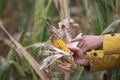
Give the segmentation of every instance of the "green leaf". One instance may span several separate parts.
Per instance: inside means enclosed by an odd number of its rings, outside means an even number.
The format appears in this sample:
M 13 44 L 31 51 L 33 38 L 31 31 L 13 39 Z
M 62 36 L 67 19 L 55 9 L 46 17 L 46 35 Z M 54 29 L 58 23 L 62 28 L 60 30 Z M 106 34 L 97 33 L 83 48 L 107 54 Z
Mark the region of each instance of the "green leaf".
M 33 20 L 33 16 L 35 5 L 36 0 L 22 0 L 21 2 L 22 6 L 20 7 L 22 7 L 20 13 L 21 11 L 22 17 L 23 18 L 19 21 L 21 21 L 19 26 L 20 30 L 22 28 L 23 31 L 20 37 L 19 41 L 23 43 L 25 36 L 26 32 L 27 34 L 28 29 L 30 26 Z
M 4 14 L 4 12 L 7 2 L 7 0 L 0 0 L 0 18 L 3 18 Z
M 47 38 L 48 40 L 48 36 L 46 35 L 47 33 L 45 32 L 47 32 L 44 26 L 45 26 L 45 22 L 47 18 L 47 16 L 50 10 L 49 9 L 51 5 L 52 1 L 53 0 L 49 0 L 46 5 L 46 1 L 42 0 L 37 0 L 36 2 L 35 15 L 35 23 L 33 29 L 33 41 L 36 42 L 41 42 L 46 40 Z
M 25 74 L 23 69 L 21 68 L 23 67 L 19 65 L 21 64 L 17 64 L 19 63 L 14 61 L 9 61 L 9 63 L 13 64 L 20 74 L 25 77 Z
M 101 33 L 102 35 L 105 34 L 114 32 L 115 28 L 119 25 L 117 24 L 120 24 L 120 20 L 117 20 L 112 23 Z
M 82 74 L 84 70 L 84 68 L 82 67 L 80 68 L 79 68 L 73 73 L 71 73 L 70 80 L 79 80 L 82 75 Z
M 94 29 L 94 31 L 96 35 L 100 35 L 101 33 L 107 26 L 108 25 L 114 20 L 114 10 L 113 1 L 111 0 L 110 1 L 106 0 L 102 1 L 104 0 L 96 0 L 98 1 L 89 0 L 89 4 L 91 8 L 90 9 L 90 14 L 89 12 L 90 18 L 90 22 L 91 22 Z
M 0 80 L 9 80 L 10 76 L 10 71 L 11 67 L 9 63 L 5 62 L 0 66 Z

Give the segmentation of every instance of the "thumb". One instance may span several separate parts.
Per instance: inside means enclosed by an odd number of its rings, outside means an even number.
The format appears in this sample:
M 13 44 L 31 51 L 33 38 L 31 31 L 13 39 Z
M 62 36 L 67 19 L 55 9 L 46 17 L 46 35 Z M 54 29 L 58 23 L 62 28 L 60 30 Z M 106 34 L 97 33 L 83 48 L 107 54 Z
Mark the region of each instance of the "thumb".
M 78 65 L 83 66 L 88 66 L 89 64 L 89 63 L 88 59 L 75 59 L 75 61 Z
M 80 48 L 76 47 L 74 47 L 68 46 L 68 47 L 72 52 L 76 53 L 80 51 Z
M 75 54 L 73 55 L 77 55 L 75 56 L 82 58 L 80 57 L 84 57 L 83 53 L 81 49 L 77 47 L 68 47 L 71 51 L 72 52 Z

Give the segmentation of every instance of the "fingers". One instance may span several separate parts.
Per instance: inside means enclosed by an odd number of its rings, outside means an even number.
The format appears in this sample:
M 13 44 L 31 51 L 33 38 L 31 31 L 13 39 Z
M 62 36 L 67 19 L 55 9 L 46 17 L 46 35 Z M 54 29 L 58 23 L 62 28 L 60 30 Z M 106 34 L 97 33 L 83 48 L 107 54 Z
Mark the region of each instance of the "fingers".
M 85 43 L 82 43 L 81 48 L 83 52 L 84 53 L 85 53 L 90 50 L 92 49 L 89 47 L 90 46 Z
M 87 47 L 83 49 L 83 53 L 86 54 L 86 53 L 89 49 Z
M 80 48 L 76 47 L 67 47 L 74 53 L 73 56 L 75 63 L 76 63 L 82 66 L 87 66 L 88 65 L 87 61 L 88 63 L 88 58 L 87 60 L 85 53 L 84 55 Z
M 77 47 L 67 47 L 74 53 L 73 58 L 74 56 L 81 57 L 83 56 L 82 53 L 81 49 Z
M 72 39 L 70 42 L 74 42 L 81 41 L 83 37 L 81 36 L 84 34 L 81 33 L 79 34 L 78 34 L 76 38 Z
M 74 42 L 81 41 L 82 39 L 82 37 L 78 37 L 80 38 L 75 38 L 70 41 L 71 43 Z
M 72 47 L 68 46 L 68 47 L 73 53 L 77 53 L 77 55 L 81 55 L 80 54 L 81 53 L 85 53 L 89 50 L 89 46 L 84 42 L 86 41 L 83 40 L 79 47 Z M 81 48 L 81 49 L 80 50 L 80 48 Z M 82 51 L 83 52 L 81 52 L 81 51 Z M 78 54 L 78 53 L 79 53 L 79 54 Z
M 88 51 L 88 46 L 85 41 L 86 40 L 83 40 L 80 45 L 79 47 L 78 45 L 79 49 L 80 47 L 84 54 L 85 53 Z
M 86 53 L 88 51 L 89 47 L 84 41 L 83 41 L 80 46 L 81 50 L 82 48 L 83 53 Z
M 83 47 L 85 43 L 85 41 L 83 40 L 80 45 L 79 47 L 82 48 L 83 48 Z
M 75 59 L 75 63 L 81 66 L 88 66 L 89 62 L 88 59 L 79 59 L 75 58 L 74 61 Z
M 72 47 L 68 46 L 68 47 L 71 51 L 75 53 L 79 52 L 80 48 L 76 47 Z

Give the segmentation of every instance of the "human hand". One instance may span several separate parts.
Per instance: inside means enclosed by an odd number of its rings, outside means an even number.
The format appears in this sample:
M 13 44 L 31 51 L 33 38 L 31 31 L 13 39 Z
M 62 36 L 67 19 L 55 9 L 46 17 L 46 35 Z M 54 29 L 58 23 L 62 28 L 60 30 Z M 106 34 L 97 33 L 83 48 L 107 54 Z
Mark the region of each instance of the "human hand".
M 103 43 L 103 38 L 105 37 L 101 36 L 96 36 L 87 35 L 80 37 L 76 37 L 76 38 L 70 41 L 71 42 L 75 42 L 80 41 L 81 42 L 80 47 L 83 51 L 83 53 L 85 53 L 89 50 L 95 49 L 101 47 Z
M 75 53 L 73 55 L 74 61 L 78 64 L 82 66 L 88 66 L 89 64 L 88 58 L 86 54 L 84 54 L 80 48 L 76 47 L 68 47 L 71 51 L 71 52 Z

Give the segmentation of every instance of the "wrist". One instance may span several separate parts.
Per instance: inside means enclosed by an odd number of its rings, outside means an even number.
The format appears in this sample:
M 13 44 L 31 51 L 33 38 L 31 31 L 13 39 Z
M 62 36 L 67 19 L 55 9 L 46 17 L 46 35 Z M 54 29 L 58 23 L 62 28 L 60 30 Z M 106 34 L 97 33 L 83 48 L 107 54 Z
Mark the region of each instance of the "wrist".
M 104 36 L 100 36 L 99 41 L 100 39 L 100 43 L 99 46 L 102 47 L 103 46 L 103 42 Z

